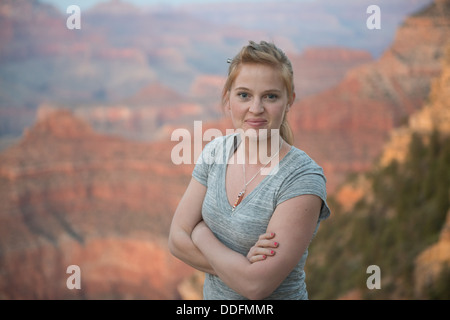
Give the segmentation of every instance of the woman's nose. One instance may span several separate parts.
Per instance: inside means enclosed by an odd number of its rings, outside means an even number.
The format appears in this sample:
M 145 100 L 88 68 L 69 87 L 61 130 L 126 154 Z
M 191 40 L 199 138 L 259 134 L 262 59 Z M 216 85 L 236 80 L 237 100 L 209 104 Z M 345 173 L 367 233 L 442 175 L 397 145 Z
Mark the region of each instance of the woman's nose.
M 258 114 L 263 112 L 264 111 L 264 107 L 262 99 L 258 98 L 256 98 L 252 101 L 249 111 L 255 114 Z

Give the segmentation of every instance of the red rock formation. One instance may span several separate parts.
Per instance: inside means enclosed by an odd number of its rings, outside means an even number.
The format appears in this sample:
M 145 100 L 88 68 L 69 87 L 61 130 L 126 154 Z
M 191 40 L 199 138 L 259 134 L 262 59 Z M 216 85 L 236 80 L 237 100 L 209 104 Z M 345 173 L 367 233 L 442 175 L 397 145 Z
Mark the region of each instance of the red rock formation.
M 433 81 L 428 101 L 421 110 L 412 114 L 408 120 L 408 124 L 391 132 L 389 141 L 384 147 L 380 161 L 381 165 L 388 165 L 393 159 L 402 163 L 408 154 L 408 147 L 414 132 L 423 135 L 431 134 L 433 130 L 437 130 L 443 135 L 450 135 L 450 44 L 447 49 L 446 55 L 443 60 L 443 66 L 441 74 L 438 78 Z
M 389 143 L 385 145 L 380 161 L 380 166 L 387 166 L 393 159 L 402 164 L 408 155 L 408 147 L 414 133 L 425 136 L 431 134 L 433 130 L 438 130 L 440 135 L 450 137 L 450 45 L 449 43 L 443 62 L 443 66 L 441 74 L 438 78 L 433 81 L 429 99 L 423 108 L 411 115 L 408 124 L 392 132 Z M 437 242 L 421 252 L 414 261 L 414 284 L 416 297 L 421 298 L 424 296 L 424 292 L 435 284 L 441 272 L 450 267 L 450 210 L 449 210 Z
M 322 48 L 308 48 L 300 55 L 289 55 L 294 69 L 294 75 L 297 100 L 300 100 L 310 95 L 317 94 L 338 84 L 349 70 L 356 67 L 370 62 L 373 60 L 370 53 L 360 50 L 353 50 L 344 48 L 332 47 L 326 47 Z
M 0 298 L 5 299 L 54 299 L 67 298 L 100 299 L 107 298 L 130 299 L 136 298 L 151 299 L 173 299 L 179 297 L 177 287 L 183 278 L 191 274 L 192 269 L 171 256 L 167 247 L 167 236 L 172 215 L 189 179 L 190 167 L 170 165 L 170 143 L 141 144 L 94 133 L 90 127 L 67 111 L 56 111 L 41 120 L 27 132 L 23 140 L 0 155 L 0 251 L 2 258 L 0 262 Z M 66 287 L 66 268 L 70 265 L 78 265 L 81 269 L 82 288 L 70 290 Z
M 399 29 L 392 45 L 378 61 L 351 70 L 342 82 L 323 93 L 303 99 L 293 106 L 290 116 L 291 124 L 294 130 L 297 144 L 315 158 L 324 168 L 328 177 L 330 191 L 340 184 L 348 173 L 365 171 L 370 168 L 386 141 L 390 130 L 400 125 L 412 113 L 422 106 L 429 93 L 431 79 L 439 75 L 441 68 L 441 62 L 450 30 L 450 6 L 448 0 L 434 3 L 422 11 L 407 19 Z
M 0 154 L 0 284 L 0 299 L 40 298 L 143 298 L 158 299 L 177 298 L 181 279 L 192 273 L 191 269 L 169 255 L 166 240 L 171 217 L 188 181 L 193 166 L 175 166 L 171 164 L 171 149 L 176 143 L 164 141 L 145 144 L 97 134 L 88 126 L 64 110 L 44 117 L 26 133 L 23 141 Z M 343 82 L 324 93 L 298 102 L 290 112 L 290 120 L 296 136 L 296 145 L 311 155 L 324 167 L 331 192 L 349 172 L 359 172 L 368 169 L 379 152 L 390 130 L 400 124 L 402 120 L 421 105 L 429 90 L 429 80 L 439 72 L 443 43 L 449 33 L 448 1 L 437 1 L 434 5 L 406 21 L 399 31 L 393 46 L 377 61 L 349 73 Z M 66 267 L 73 264 L 79 265 L 81 269 L 82 289 L 77 292 L 66 288 Z M 126 119 L 129 126 L 137 119 L 128 108 L 116 108 L 106 115 L 112 119 Z M 202 129 L 219 128 L 223 133 L 231 125 L 225 122 L 207 124 Z M 173 109 L 164 115 L 169 119 L 183 114 Z M 197 111 L 194 105 L 187 105 L 184 114 L 193 114 Z M 174 39 L 182 44 L 187 41 L 181 37 Z M 9 52 L 3 52 L 2 57 L 8 56 Z M 118 55 L 127 54 L 119 50 Z
M 401 166 L 408 159 L 410 144 L 414 135 L 427 137 L 436 129 L 441 137 L 450 137 L 450 44 L 446 47 L 444 59 L 442 61 L 442 70 L 440 76 L 432 80 L 432 87 L 427 101 L 421 109 L 411 114 L 408 123 L 390 132 L 390 140 L 383 146 L 383 150 L 376 164 L 377 170 L 386 167 L 394 160 Z M 425 249 L 410 263 L 414 270 L 414 276 L 411 280 L 414 284 L 414 297 L 418 299 L 430 299 L 429 289 L 439 285 L 437 282 L 442 272 L 447 272 L 450 265 L 450 211 L 447 211 L 439 237 L 438 241 Z M 371 177 L 360 174 L 339 187 L 334 194 L 334 199 L 340 208 L 340 214 L 360 214 L 354 205 L 362 199 L 367 203 L 378 203 L 373 193 Z M 362 290 L 355 289 L 341 296 L 340 299 L 363 299 Z M 397 213 L 395 208 L 386 208 L 384 213 L 388 216 L 395 216 Z M 434 192 L 448 192 L 448 188 L 440 190 L 436 187 Z

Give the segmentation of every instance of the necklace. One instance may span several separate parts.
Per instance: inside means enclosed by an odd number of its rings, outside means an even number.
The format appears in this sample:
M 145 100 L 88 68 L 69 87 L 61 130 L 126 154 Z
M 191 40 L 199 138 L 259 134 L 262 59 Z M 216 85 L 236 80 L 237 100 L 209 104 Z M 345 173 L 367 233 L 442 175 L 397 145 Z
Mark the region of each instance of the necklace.
M 232 212 L 234 212 L 235 208 L 240 204 L 246 191 L 246 188 L 266 166 L 279 154 L 283 141 L 282 139 L 278 150 L 269 160 L 264 166 L 260 168 L 252 178 L 247 182 L 246 181 L 245 167 L 245 163 L 243 163 L 243 169 L 244 185 L 243 189 L 239 192 L 235 201 L 235 202 L 232 207 Z

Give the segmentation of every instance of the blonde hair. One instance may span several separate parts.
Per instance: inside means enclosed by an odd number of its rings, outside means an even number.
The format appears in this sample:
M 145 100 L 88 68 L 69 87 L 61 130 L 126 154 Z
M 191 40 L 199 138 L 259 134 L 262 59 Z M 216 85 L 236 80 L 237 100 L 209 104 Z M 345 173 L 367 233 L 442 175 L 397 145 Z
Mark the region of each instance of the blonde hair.
M 283 51 L 281 50 L 272 43 L 262 41 L 258 44 L 253 41 L 249 41 L 249 45 L 243 47 L 239 53 L 231 60 L 228 72 L 228 76 L 222 91 L 222 105 L 224 106 L 228 103 L 229 95 L 232 85 L 239 73 L 239 68 L 242 64 L 249 63 L 256 63 L 263 64 L 279 68 L 287 91 L 289 103 L 292 103 L 294 99 L 294 84 L 292 64 Z M 285 113 L 280 129 L 280 135 L 285 141 L 291 145 L 293 145 L 293 133 L 287 121 Z

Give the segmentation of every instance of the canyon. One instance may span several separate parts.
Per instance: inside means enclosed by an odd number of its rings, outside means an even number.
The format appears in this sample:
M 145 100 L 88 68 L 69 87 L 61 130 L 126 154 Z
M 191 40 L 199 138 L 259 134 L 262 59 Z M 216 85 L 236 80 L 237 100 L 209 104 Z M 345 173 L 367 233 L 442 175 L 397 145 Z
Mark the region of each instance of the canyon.
M 448 269 L 450 265 L 449 234 L 450 212 L 448 198 L 450 183 L 448 160 L 450 156 L 449 140 L 450 136 L 450 45 L 448 45 L 442 60 L 442 70 L 439 76 L 433 79 L 429 96 L 422 108 L 410 115 L 407 123 L 391 131 L 388 140 L 384 145 L 381 153 L 373 167 L 364 174 L 357 174 L 340 186 L 333 195 L 337 216 L 334 222 L 336 229 L 339 223 L 351 216 L 353 222 L 364 216 L 369 222 L 372 214 L 377 221 L 387 220 L 386 229 L 393 228 L 396 240 L 390 240 L 389 247 L 384 247 L 381 243 L 387 234 L 379 230 L 372 230 L 373 236 L 379 244 L 384 256 L 394 256 L 395 264 L 404 263 L 410 271 L 404 270 L 403 274 L 393 275 L 394 267 L 380 257 L 381 256 L 368 258 L 385 266 L 385 284 L 390 288 L 378 298 L 445 299 L 448 295 Z M 401 207 L 393 205 L 394 201 L 386 201 L 376 186 L 389 190 L 393 167 L 404 173 L 396 175 L 396 183 L 402 180 L 413 163 L 417 163 L 426 159 L 433 159 L 422 168 L 422 172 L 415 170 L 408 173 L 417 177 L 416 187 L 409 188 L 406 194 L 399 183 L 395 189 L 395 198 L 403 198 L 410 202 L 414 202 L 414 190 L 419 187 L 422 199 L 416 202 L 413 209 L 407 211 L 415 233 L 419 234 L 428 228 L 424 218 L 433 216 L 436 221 L 434 226 L 435 232 L 429 240 L 423 235 L 418 242 L 409 232 L 402 232 L 404 221 L 395 228 L 396 221 L 401 215 Z M 339 298 L 345 299 L 362 299 L 367 292 L 360 284 L 358 289 L 351 290 Z M 427 185 L 426 176 L 438 171 L 440 173 L 433 177 L 428 196 L 424 197 L 424 190 Z M 401 246 L 407 251 L 416 253 L 409 256 L 396 253 L 391 249 L 396 246 Z M 361 226 L 355 225 L 350 229 L 354 235 Z M 412 178 L 406 178 L 406 184 L 412 184 Z M 421 145 L 425 148 L 420 151 L 416 148 Z M 354 252 L 351 259 L 359 255 Z M 370 247 L 365 246 L 365 250 L 370 251 Z M 433 147 L 436 142 L 439 148 Z M 443 204 L 435 206 L 435 202 Z M 418 144 L 419 139 L 424 142 Z M 350 220 L 344 224 L 351 224 Z M 405 278 L 408 284 L 404 284 Z
M 24 56 L 47 57 L 37 62 L 56 60 L 61 49 L 80 55 L 70 67 L 71 72 L 97 75 L 73 92 L 50 86 L 16 99 L 8 86 L 0 88 L 1 106 L 2 130 L 21 133 L 20 138 L 0 152 L 0 299 L 200 299 L 202 276 L 170 255 L 167 246 L 167 237 L 172 215 L 189 180 L 194 165 L 173 165 L 170 154 L 177 142 L 170 141 L 170 133 L 177 128 L 192 128 L 193 120 L 203 120 L 203 129 L 216 128 L 223 132 L 232 125 L 222 115 L 219 103 L 224 76 L 192 69 L 178 52 L 168 47 L 150 48 L 152 53 L 128 47 L 114 50 L 88 47 L 85 37 L 52 27 L 60 22 L 62 15 L 49 7 L 37 6 L 40 14 L 29 16 L 46 21 L 45 28 L 51 30 L 49 37 L 71 36 L 71 44 L 38 46 L 38 40 L 28 39 L 30 50 L 7 47 L 0 48 L 0 60 L 9 62 L 8 67 L 20 65 L 10 62 Z M 430 5 L 411 15 L 398 28 L 392 45 L 376 59 L 366 50 L 312 47 L 292 56 L 299 96 L 288 117 L 294 133 L 296 146 L 308 153 L 323 167 L 328 180 L 327 191 L 350 207 L 362 197 L 370 196 L 362 183 L 356 190 L 347 184 L 341 187 L 349 175 L 367 172 L 381 159 L 401 158 L 405 140 L 405 122 L 424 129 L 439 118 L 443 126 L 448 125 L 448 70 L 443 73 L 442 61 L 445 57 L 450 31 L 450 0 L 436 0 Z M 102 67 L 115 65 L 115 72 L 127 74 L 120 82 L 132 81 L 134 92 L 116 90 L 116 84 L 99 87 L 97 81 L 102 69 L 92 57 L 104 59 Z M 422 275 L 447 257 L 434 255 L 447 246 L 448 234 L 443 230 L 440 242 L 417 260 L 416 268 Z M 174 60 L 173 69 L 190 76 L 171 87 L 165 78 L 157 77 L 159 64 L 147 64 L 148 59 L 160 62 L 163 56 Z M 67 289 L 68 265 L 79 265 L 81 272 L 81 289 Z M 2 39 L 14 39 L 14 19 L 0 19 Z M 101 26 L 107 19 L 100 6 L 90 14 L 98 18 L 86 22 Z M 90 35 L 89 42 L 108 43 L 114 30 L 105 35 Z M 425 106 L 429 98 L 443 111 L 438 115 Z M 120 37 L 114 41 L 145 43 L 137 38 Z M 31 9 L 29 1 L 20 0 L 24 12 Z M 55 80 L 70 86 L 75 83 L 64 77 Z M 184 92 L 177 90 L 181 82 L 190 84 Z M 160 15 L 159 25 L 167 27 L 166 16 Z M 46 101 L 53 91 L 62 99 Z M 222 44 L 216 49 L 227 53 L 229 47 Z M 127 14 L 135 15 L 135 8 L 128 8 Z M 66 65 L 63 60 L 50 69 Z M 9 13 L 5 1 L 2 14 Z M 181 38 L 176 38 L 182 45 L 187 43 Z M 220 68 L 226 69 L 226 58 Z M 94 89 L 84 90 L 91 83 Z
M 193 271 L 170 255 L 167 246 L 167 236 L 172 214 L 188 180 L 187 167 L 167 166 L 170 146 L 166 144 L 158 146 L 138 143 L 96 133 L 84 122 L 66 110 L 58 110 L 39 121 L 27 131 L 22 141 L 0 156 L 1 220 L 0 226 L 2 258 L 0 262 L 2 273 L 0 289 L 2 299 L 80 299 L 116 298 L 131 299 L 174 299 L 178 297 L 177 284 Z M 67 290 L 66 285 L 68 265 L 78 265 L 81 270 L 82 290 Z

